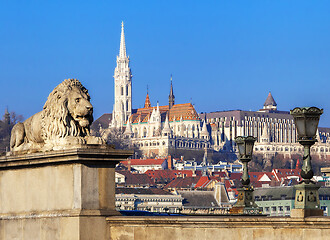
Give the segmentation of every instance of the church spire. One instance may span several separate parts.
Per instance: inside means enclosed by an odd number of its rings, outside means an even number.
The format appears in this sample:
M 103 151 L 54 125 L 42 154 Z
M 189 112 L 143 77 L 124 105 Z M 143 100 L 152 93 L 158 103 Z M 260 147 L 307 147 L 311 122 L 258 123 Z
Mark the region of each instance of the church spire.
M 112 117 L 112 126 L 117 128 L 121 128 L 127 121 L 132 112 L 132 82 L 131 84 L 132 76 L 131 71 L 129 67 L 129 58 L 126 54 L 126 50 L 124 30 L 124 24 L 122 21 L 121 28 L 121 34 L 119 55 L 117 57 L 117 65 L 114 72 L 114 84 L 115 88 L 114 101 L 114 107 Z
M 125 41 L 124 28 L 124 24 L 122 20 L 121 27 L 121 35 L 120 48 L 119 57 L 122 58 L 126 58 L 126 48 Z
M 147 89 L 147 94 L 145 102 L 144 108 L 150 108 L 151 106 L 151 104 L 148 92 L 148 86 Z
M 169 103 L 169 109 L 173 108 L 172 107 L 175 103 L 175 98 L 173 93 L 172 78 L 172 74 L 171 76 L 171 84 L 170 88 Z

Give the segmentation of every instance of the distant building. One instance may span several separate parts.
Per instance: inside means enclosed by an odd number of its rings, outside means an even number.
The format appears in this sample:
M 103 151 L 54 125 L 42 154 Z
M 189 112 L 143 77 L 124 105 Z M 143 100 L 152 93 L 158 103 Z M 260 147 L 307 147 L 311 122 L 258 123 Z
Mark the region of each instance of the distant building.
M 227 192 L 224 184 L 220 183 L 216 183 L 213 190 L 209 191 L 178 191 L 179 194 L 184 198 L 183 203 L 183 209 L 180 213 L 189 214 L 222 215 L 228 214 L 228 209 L 232 206 Z
M 167 159 L 129 159 L 126 161 L 122 161 L 121 163 L 129 168 L 133 168 L 138 171 L 138 172 L 143 173 L 149 170 L 163 170 L 168 168 L 168 164 Z
M 283 187 L 256 188 L 254 192 L 255 202 L 258 206 L 262 208 L 263 214 L 270 216 L 290 216 L 290 211 L 294 208 L 295 194 L 295 190 L 293 186 L 287 186 Z M 324 209 L 324 215 L 327 216 L 329 215 L 330 199 L 330 188 L 326 187 L 322 187 L 319 189 L 320 201 L 320 206 L 323 211 Z
M 186 150 L 194 151 L 198 154 L 202 156 L 205 148 L 210 148 L 209 139 L 209 135 L 206 125 L 201 120 L 194 107 L 191 103 L 175 104 L 175 100 L 172 82 L 172 76 L 170 86 L 169 105 L 152 107 L 148 92 L 143 108 L 136 109 L 132 109 L 132 76 L 129 64 L 129 58 L 126 53 L 126 48 L 124 30 L 124 25 L 122 24 L 120 47 L 119 55 L 117 57 L 117 64 L 114 74 L 115 90 L 114 105 L 112 114 L 105 114 L 95 121 L 93 128 L 99 130 L 103 136 L 107 136 L 108 131 L 112 128 L 118 128 L 123 130 L 127 136 L 131 137 L 133 142 L 143 153 L 147 157 L 157 156 L 166 157 L 170 154 L 180 156 L 184 154 Z
M 254 148 L 254 153 L 259 154 L 263 154 L 265 158 L 270 158 L 278 154 L 282 154 L 286 157 L 290 157 L 294 154 L 302 154 L 303 148 L 297 141 L 297 133 L 293 118 L 288 111 L 281 111 L 277 110 L 277 105 L 270 91 L 263 107 L 258 111 L 244 111 L 240 110 L 224 111 L 220 111 L 200 114 L 201 119 L 206 121 L 210 130 L 210 139 L 212 148 L 216 151 L 223 152 L 237 152 L 234 140 L 236 136 L 253 136 L 257 138 Z M 330 128 L 323 128 L 319 127 L 317 134 L 318 142 L 312 146 L 312 154 L 330 160 Z
M 297 133 L 293 118 L 288 111 L 279 111 L 275 100 L 270 91 L 265 101 L 262 108 L 257 111 L 246 111 L 240 110 L 220 111 L 198 114 L 191 103 L 176 104 L 171 76 L 168 105 L 160 106 L 152 106 L 148 90 L 143 108 L 132 109 L 132 76 L 129 64 L 130 60 L 126 52 L 124 25 L 122 24 L 119 55 L 117 57 L 117 65 L 114 72 L 114 103 L 113 112 L 105 114 L 95 121 L 92 128 L 99 131 L 101 135 L 107 137 L 112 128 L 121 129 L 134 145 L 139 148 L 145 157 L 160 157 L 164 158 L 170 155 L 177 157 L 183 156 L 200 161 L 205 150 L 216 155 L 213 159 L 221 159 L 220 155 L 227 154 L 225 160 L 232 160 L 236 159 L 237 150 L 234 140 L 236 136 L 253 136 L 257 138 L 254 149 L 255 154 L 262 154 L 265 159 L 272 159 L 276 154 L 280 154 L 289 159 L 294 155 L 301 155 L 303 147 L 297 143 Z M 311 147 L 312 154 L 320 159 L 330 160 L 330 128 L 320 128 L 317 133 L 318 142 Z M 209 161 L 213 160 L 211 154 Z
M 151 187 L 155 185 L 153 180 L 147 175 L 145 174 L 131 173 L 130 171 L 120 170 L 116 170 L 115 173 L 115 179 L 116 187 L 127 187 L 136 188 L 134 187 L 141 188 L 147 188 Z
M 116 188 L 116 210 L 138 210 L 154 212 L 181 213 L 180 212 L 182 209 L 182 204 L 183 198 L 179 195 L 172 194 L 168 192 L 161 189 L 155 188 L 143 189 L 145 188 Z

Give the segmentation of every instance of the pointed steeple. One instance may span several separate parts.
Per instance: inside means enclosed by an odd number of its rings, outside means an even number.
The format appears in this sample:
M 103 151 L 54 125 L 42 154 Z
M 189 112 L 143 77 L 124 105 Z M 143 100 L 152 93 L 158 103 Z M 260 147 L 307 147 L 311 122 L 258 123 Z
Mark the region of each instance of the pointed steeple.
M 114 101 L 114 107 L 112 116 L 113 118 L 113 127 L 118 128 L 122 127 L 126 123 L 132 112 L 132 76 L 131 71 L 129 67 L 129 58 L 126 54 L 126 48 L 124 30 L 124 25 L 122 21 L 121 28 L 121 34 L 119 55 L 117 57 L 117 65 L 114 72 L 114 84 L 115 88 Z
M 171 84 L 170 88 L 169 101 L 169 109 L 173 108 L 172 107 L 175 103 L 175 98 L 173 93 L 172 78 L 172 74 L 171 76 Z
M 277 104 L 274 99 L 270 91 L 269 93 L 263 107 L 264 109 L 277 110 Z
M 201 164 L 202 166 L 202 176 L 207 176 L 207 164 L 208 166 L 207 161 L 207 148 L 203 149 L 205 150 L 204 153 L 203 160 Z
M 124 28 L 124 24 L 122 20 L 121 27 L 121 35 L 120 48 L 119 57 L 122 58 L 126 58 L 126 48 L 125 41 Z
M 147 90 L 147 94 L 145 102 L 144 108 L 150 108 L 151 106 L 150 97 L 149 99 L 148 88 Z

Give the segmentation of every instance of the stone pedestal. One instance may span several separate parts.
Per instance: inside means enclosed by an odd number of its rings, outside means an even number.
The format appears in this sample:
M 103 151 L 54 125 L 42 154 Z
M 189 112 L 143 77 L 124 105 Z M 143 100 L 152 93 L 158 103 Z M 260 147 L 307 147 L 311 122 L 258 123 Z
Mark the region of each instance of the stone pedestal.
M 116 150 L 104 145 L 83 145 L 78 148 L 60 151 L 52 151 L 44 153 L 39 153 L 15 155 L 0 158 L 0 239 L 109 239 L 105 218 L 108 216 L 120 214 L 115 210 L 115 165 L 120 161 L 132 155 L 132 151 Z
M 298 217 L 319 216 L 323 216 L 323 210 L 320 209 L 320 205 L 318 189 L 321 187 L 312 182 L 306 183 L 302 183 L 295 186 L 295 209 L 291 209 L 291 217 Z
M 238 189 L 238 196 L 236 204 L 234 205 L 232 209 L 230 209 L 230 214 L 237 215 L 261 215 L 262 213 L 261 209 L 258 207 L 254 200 L 254 195 L 253 191 L 255 191 L 250 187 L 243 187 Z

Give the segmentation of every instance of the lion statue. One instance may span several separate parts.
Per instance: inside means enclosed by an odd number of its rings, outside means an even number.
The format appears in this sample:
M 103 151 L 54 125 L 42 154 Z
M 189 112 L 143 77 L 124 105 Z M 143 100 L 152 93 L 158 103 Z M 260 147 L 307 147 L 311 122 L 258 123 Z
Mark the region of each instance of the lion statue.
M 20 122 L 15 125 L 12 130 L 10 143 L 11 151 L 44 151 L 64 149 L 83 144 L 104 144 L 105 142 L 102 138 L 96 137 L 90 135 L 90 126 L 93 120 L 93 107 L 90 101 L 90 96 L 87 89 L 76 79 L 66 79 L 60 84 L 50 93 L 42 111 L 32 116 L 22 123 Z

